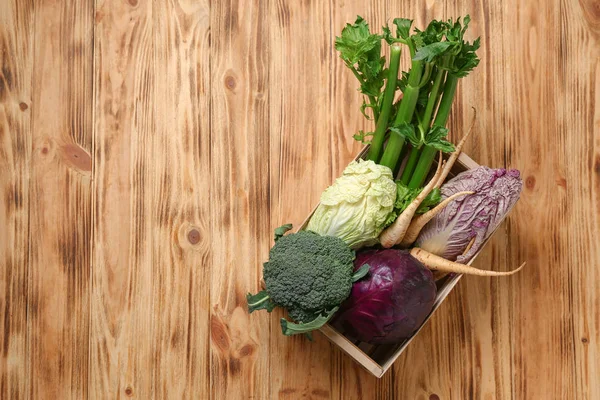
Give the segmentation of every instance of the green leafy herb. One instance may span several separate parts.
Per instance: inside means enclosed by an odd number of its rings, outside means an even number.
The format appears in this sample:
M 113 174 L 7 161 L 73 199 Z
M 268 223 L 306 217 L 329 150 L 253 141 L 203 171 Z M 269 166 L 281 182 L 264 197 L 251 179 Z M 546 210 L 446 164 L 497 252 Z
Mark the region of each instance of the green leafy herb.
M 403 71 L 401 72 L 401 76 L 398 80 L 397 83 L 398 89 L 399 89 L 404 93 L 408 83 L 409 72 L 407 71 Z
M 462 25 L 459 17 L 454 23 L 451 19 L 445 23 L 446 29 L 446 39 L 450 42 L 455 43 L 455 47 L 452 51 L 451 63 L 448 67 L 451 73 L 458 77 L 463 77 L 469 74 L 479 63 L 479 59 L 475 52 L 480 48 L 480 40 L 478 37 L 472 44 L 464 40 L 464 36 L 470 22 L 470 16 L 466 15 L 463 20 Z
M 443 21 L 432 20 L 428 25 L 425 30 L 422 31 L 418 29 L 415 29 L 415 35 L 413 35 L 413 41 L 415 45 L 417 51 L 421 48 L 425 47 L 429 45 L 437 43 L 442 42 L 444 35 L 446 31 L 446 26 Z
M 378 109 L 378 105 L 377 104 L 373 104 L 367 103 L 363 98 L 363 103 L 361 106 L 360 110 L 364 117 L 368 120 L 374 119 L 366 113 L 366 109 L 369 108 L 374 109 Z
M 394 38 L 394 37 L 388 25 L 384 25 L 382 28 L 383 34 L 383 39 L 390 45 L 398 41 Z
M 408 187 L 400 181 L 397 181 L 397 195 L 393 211 L 386 222 L 386 226 L 391 225 L 395 220 L 410 204 L 418 195 L 421 192 L 422 188 L 412 189 Z M 423 201 L 415 213 L 422 214 L 434 207 L 441 201 L 441 193 L 439 189 L 435 187 Z
M 373 136 L 373 132 L 365 132 L 362 130 L 358 130 L 360 131 L 356 134 L 352 136 L 355 140 L 360 142 L 364 144 L 368 144 L 370 143 L 370 139 L 366 139 Z
M 385 58 L 381 56 L 381 40 L 383 36 L 378 34 L 372 34 L 367 23 L 362 17 L 358 16 L 354 24 L 347 24 L 342 31 L 341 36 L 335 38 L 335 48 L 340 52 L 340 56 L 351 70 L 359 81 L 360 85 L 360 91 L 369 98 L 369 105 L 373 110 L 376 120 L 379 114 L 378 102 L 384 82 L 385 72 L 384 68 L 385 64 Z
M 467 29 L 470 22 L 470 16 L 466 15 L 463 20 L 462 25 L 460 16 L 454 23 L 451 18 L 445 23 L 446 31 L 445 35 L 447 40 L 457 42 L 462 42 L 465 33 Z
M 394 209 L 399 211 L 401 213 L 412 201 L 418 194 L 419 190 L 417 189 L 411 189 L 406 186 L 400 182 L 397 182 L 397 195 L 394 207 Z
M 419 49 L 413 58 L 415 60 L 423 60 L 427 62 L 431 62 L 437 57 L 444 54 L 447 50 L 453 46 L 454 44 L 450 42 L 434 42 Z
M 393 23 L 396 27 L 396 35 L 394 36 L 391 31 L 388 25 L 382 26 L 383 37 L 388 44 L 398 43 L 402 43 L 406 44 L 410 36 L 410 30 L 413 21 L 405 18 L 394 18 Z
M 455 57 L 454 62 L 454 66 L 452 73 L 458 77 L 462 77 L 466 76 L 478 65 L 480 60 L 475 52 L 479 49 L 480 45 L 480 38 L 477 38 L 472 44 L 465 42 L 462 47 L 462 51 Z
M 435 142 L 431 142 L 427 145 L 435 149 L 443 152 L 446 153 L 452 152 L 454 149 L 454 145 L 451 143 L 445 140 L 441 139 L 441 140 Z
M 393 22 L 397 29 L 397 37 L 407 40 L 409 38 L 410 34 L 410 29 L 412 25 L 413 21 L 405 18 L 394 18 Z
M 417 210 L 417 214 L 422 214 L 428 211 L 436 206 L 440 203 L 441 199 L 441 192 L 439 188 L 434 188 L 429 194 L 423 201 Z
M 335 47 L 340 53 L 341 58 L 349 64 L 353 65 L 370 61 L 377 61 L 379 57 L 377 50 L 380 46 L 381 35 L 371 34 L 367 23 L 362 17 L 358 16 L 354 24 L 347 24 L 343 30 L 341 36 L 336 38 L 335 43 Z M 375 53 L 378 57 L 373 57 Z
M 448 133 L 448 129 L 444 127 L 440 126 L 433 126 L 426 135 L 426 139 L 425 143 L 430 146 L 434 148 L 443 152 L 451 152 L 455 150 L 453 144 L 445 140 Z
M 414 125 L 406 122 L 402 122 L 393 125 L 388 129 L 392 132 L 402 136 L 407 140 L 414 146 L 420 146 L 420 139 L 416 135 Z

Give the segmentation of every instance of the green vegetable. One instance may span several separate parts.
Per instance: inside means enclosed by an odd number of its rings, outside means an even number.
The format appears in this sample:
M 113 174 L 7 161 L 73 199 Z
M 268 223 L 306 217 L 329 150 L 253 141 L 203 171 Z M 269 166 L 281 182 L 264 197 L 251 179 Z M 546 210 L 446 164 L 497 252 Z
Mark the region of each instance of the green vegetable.
M 436 89 L 430 82 L 434 67 L 438 61 L 443 56 L 449 46 L 445 45 L 440 42 L 445 32 L 444 23 L 434 20 L 427 27 L 425 31 L 420 31 L 416 29 L 413 35 L 407 37 L 406 22 L 402 26 L 402 31 L 399 26 L 397 34 L 400 42 L 408 45 L 412 59 L 410 72 L 404 73 L 400 86 L 403 92 L 403 96 L 400 102 L 393 127 L 397 127 L 407 124 L 412 124 L 415 117 L 415 112 L 419 104 L 429 98 L 427 91 Z M 382 157 L 379 163 L 394 170 L 399 160 L 402 150 L 407 139 L 417 148 L 421 145 L 404 134 L 410 131 L 403 130 L 394 135 L 391 135 Z M 426 47 L 425 57 L 418 57 Z
M 353 274 L 354 251 L 340 239 L 332 236 L 322 236 L 310 231 L 304 231 L 284 236 L 279 235 L 292 227 L 288 225 L 277 229 L 275 245 L 270 249 L 269 261 L 263 264 L 263 273 L 266 289 L 254 295 L 248 293 L 247 298 L 249 312 L 264 309 L 271 312 L 276 306 L 286 308 L 290 317 L 299 323 L 293 324 L 285 320 L 281 322 L 283 334 L 287 335 L 306 333 L 319 328 L 329 320 L 338 307 L 349 295 L 354 280 L 367 273 L 363 270 Z
M 336 50 L 361 83 L 361 92 L 369 97 L 369 103 L 364 102 L 361 112 L 372 107 L 376 121 L 375 131 L 366 133 L 361 131 L 353 137 L 366 144 L 366 137 L 373 137 L 367 158 L 396 171 L 407 140 L 412 144 L 412 150 L 402 172 L 401 181 L 412 189 L 422 187 L 437 151 L 452 152 L 454 147 L 446 140 L 447 132 L 445 127 L 456 90 L 458 79 L 465 76 L 480 63 L 476 53 L 480 43 L 478 38 L 473 43 L 463 40 L 470 21 L 468 14 L 464 19 L 442 21 L 432 20 L 423 31 L 416 28 L 411 34 L 412 20 L 398 18 L 394 19 L 395 33 L 386 25 L 381 35 L 371 32 L 365 20 L 359 16 L 353 24 L 346 25 L 340 37 L 336 37 Z M 411 68 L 401 74 L 402 78 L 397 82 L 399 53 L 398 44 L 407 45 L 411 58 Z M 381 56 L 381 43 L 382 39 L 391 47 L 389 68 L 385 69 L 385 58 Z M 397 87 L 403 92 L 402 99 L 393 105 L 393 101 Z M 388 140 L 384 150 L 384 140 L 389 132 Z M 384 79 L 387 83 L 383 93 Z
M 400 60 L 401 50 L 398 46 L 391 46 L 390 64 L 387 75 L 387 81 L 381 109 L 381 113 L 376 124 L 376 128 L 368 155 L 367 154 L 367 159 L 375 161 L 379 160 L 380 155 L 386 132 L 388 128 L 388 122 L 397 86 L 397 80 Z
M 274 234 L 274 240 L 276 243 L 278 239 L 285 235 L 286 232 L 292 229 L 292 224 L 285 224 L 275 229 Z
M 330 320 L 339 308 L 340 307 L 335 307 L 325 315 L 319 315 L 314 319 L 310 322 L 301 324 L 292 323 L 283 318 L 282 318 L 280 322 L 283 334 L 289 336 L 303 333 L 308 334 L 314 330 L 317 330 Z M 312 337 L 308 337 L 312 340 Z
M 419 130 L 426 133 L 423 142 L 424 146 L 418 157 L 418 161 L 410 160 L 401 179 L 411 188 L 417 188 L 422 186 L 431 168 L 433 161 L 438 150 L 446 152 L 453 151 L 453 146 L 448 142 L 444 140 L 447 134 L 445 128 L 456 91 L 458 79 L 466 76 L 480 63 L 476 52 L 481 44 L 479 38 L 472 43 L 465 41 L 464 36 L 470 22 L 469 14 L 463 20 L 462 25 L 459 17 L 456 21 L 449 20 L 443 24 L 446 41 L 444 42 L 443 49 L 439 47 L 435 48 L 433 44 L 423 47 L 416 53 L 414 58 L 426 60 L 431 58 L 432 53 L 441 51 L 442 57 L 438 57 L 437 65 L 438 71 L 433 87 L 438 90 L 441 86 L 442 75 L 446 74 L 443 90 L 433 125 L 429 126 L 440 95 L 436 90 L 432 90 L 423 117 L 419 123 Z M 414 172 L 410 170 L 414 165 Z
M 340 52 L 340 56 L 348 67 L 353 73 L 360 83 L 360 91 L 369 98 L 369 103 L 363 103 L 363 115 L 366 108 L 372 108 L 375 121 L 379 116 L 379 102 L 384 80 L 384 72 L 385 58 L 381 56 L 381 42 L 382 36 L 377 34 L 371 34 L 369 27 L 365 20 L 358 15 L 354 24 L 347 24 L 343 29 L 340 37 L 336 37 L 335 44 L 335 48 Z
M 334 236 L 341 239 L 352 248 L 359 248 L 377 243 L 379 235 L 386 225 L 388 218 L 394 207 L 397 189 L 390 169 L 370 161 L 359 160 L 349 164 L 336 182 L 322 193 L 320 204 L 311 218 L 306 229 L 323 235 Z
M 250 313 L 257 310 L 264 309 L 270 312 L 277 306 L 275 304 L 267 293 L 267 292 L 263 290 L 255 295 L 247 294 L 247 300 L 249 311 Z
M 397 195 L 393 211 L 389 216 L 386 225 L 387 226 L 394 222 L 395 220 L 408 206 L 418 195 L 421 191 L 421 188 L 411 189 L 399 181 L 397 183 Z M 423 214 L 436 206 L 441 200 L 441 193 L 439 188 L 435 188 L 428 194 L 417 209 L 416 214 Z
M 447 134 L 447 129 L 443 127 L 446 125 L 457 86 L 458 79 L 455 75 L 448 74 L 445 84 L 444 90 L 433 126 L 430 130 L 430 134 L 434 137 L 429 140 L 420 155 L 413 174 L 408 184 L 409 187 L 414 188 L 422 186 L 425 179 L 430 170 L 434 158 L 438 148 L 434 147 L 435 142 L 442 140 Z M 450 145 L 448 151 L 453 151 L 453 146 L 448 142 L 443 141 Z M 444 133 L 441 135 L 436 133 Z M 441 143 L 442 147 L 445 144 Z
M 352 283 L 356 282 L 360 280 L 368 274 L 370 268 L 368 264 L 364 264 L 357 270 L 355 272 L 353 276 Z

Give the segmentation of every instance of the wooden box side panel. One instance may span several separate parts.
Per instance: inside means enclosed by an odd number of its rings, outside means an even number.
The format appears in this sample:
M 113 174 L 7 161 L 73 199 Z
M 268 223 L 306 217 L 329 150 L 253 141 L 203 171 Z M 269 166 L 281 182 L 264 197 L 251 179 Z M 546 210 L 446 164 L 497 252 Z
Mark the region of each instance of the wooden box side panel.
M 324 334 L 331 342 L 335 344 L 351 357 L 365 369 L 378 378 L 382 377 L 385 371 L 382 367 L 359 348 L 352 342 L 330 325 L 328 324 L 320 328 L 320 332 Z

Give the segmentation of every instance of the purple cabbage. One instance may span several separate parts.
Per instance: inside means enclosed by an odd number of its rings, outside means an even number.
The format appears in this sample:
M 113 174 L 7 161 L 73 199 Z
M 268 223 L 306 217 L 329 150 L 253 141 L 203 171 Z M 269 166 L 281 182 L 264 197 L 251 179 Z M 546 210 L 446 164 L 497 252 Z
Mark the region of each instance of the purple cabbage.
M 393 249 L 369 250 L 358 253 L 354 264 L 356 270 L 366 263 L 370 266 L 368 275 L 354 284 L 350 296 L 341 306 L 334 323 L 342 326 L 348 336 L 366 342 L 377 344 L 397 343 L 413 334 L 422 324 L 431 311 L 436 297 L 436 288 L 432 273 L 406 251 Z
M 474 256 L 519 198 L 522 188 L 522 181 L 518 170 L 493 169 L 481 166 L 461 173 L 441 187 L 442 200 L 461 191 L 475 191 L 475 194 L 461 197 L 453 201 L 439 214 L 425 226 L 415 242 L 415 246 L 450 260 L 465 264 Z M 466 254 L 462 254 L 474 236 L 474 244 Z

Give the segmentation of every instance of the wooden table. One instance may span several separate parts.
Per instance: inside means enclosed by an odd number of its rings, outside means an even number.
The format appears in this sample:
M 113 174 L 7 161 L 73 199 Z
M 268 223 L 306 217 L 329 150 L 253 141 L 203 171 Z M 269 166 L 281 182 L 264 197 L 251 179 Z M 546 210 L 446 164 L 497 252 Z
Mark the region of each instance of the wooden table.
M 297 1 L 1 0 L 0 5 L 0 340 L 2 347 L 0 393 L 2 399 L 246 398 L 437 399 L 600 399 L 600 76 L 600 9 L 597 0 L 472 1 L 458 6 L 452 1 Z M 507 280 L 466 277 L 386 377 L 377 381 L 317 334 L 316 343 L 280 335 L 279 314 L 246 314 L 245 293 L 256 290 L 275 227 L 285 222 L 299 223 L 359 148 L 351 134 L 370 125 L 360 114 L 356 82 L 332 48 L 335 35 L 359 13 L 376 27 L 396 16 L 412 17 L 420 27 L 431 19 L 471 13 L 471 36 L 482 35 L 481 66 L 460 84 L 450 123 L 452 140 L 461 137 L 474 105 L 479 110 L 475 133 L 465 151 L 481 164 L 520 168 L 525 184 L 522 199 L 475 266 L 505 268 L 527 261 L 527 269 Z

